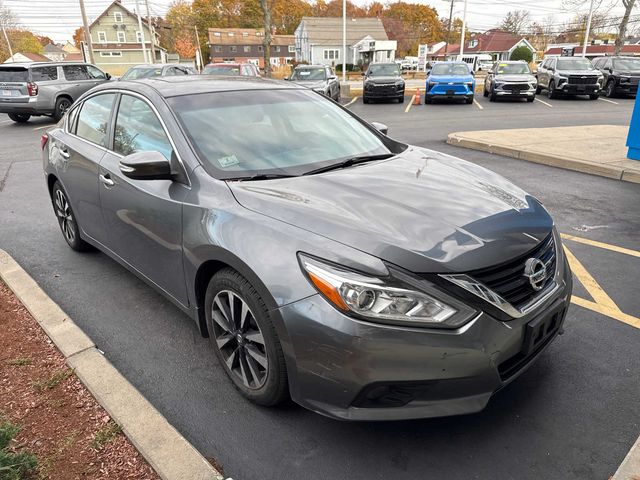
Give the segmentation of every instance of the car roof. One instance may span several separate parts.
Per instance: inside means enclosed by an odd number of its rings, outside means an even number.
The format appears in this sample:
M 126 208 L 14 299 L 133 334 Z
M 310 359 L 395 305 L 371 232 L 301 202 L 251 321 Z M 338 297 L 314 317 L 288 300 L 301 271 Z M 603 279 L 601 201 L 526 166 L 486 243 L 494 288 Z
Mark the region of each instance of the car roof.
M 190 75 L 188 76 L 179 76 L 159 77 L 136 80 L 122 80 L 118 82 L 117 88 L 125 88 L 132 91 L 144 91 L 146 87 L 150 87 L 163 97 L 166 98 L 191 94 L 211 93 L 227 91 L 264 90 L 286 89 L 291 90 L 305 90 L 305 88 L 289 82 L 269 79 L 264 79 L 260 77 L 239 76 L 235 77 L 211 75 Z M 113 83 L 106 82 L 92 90 L 114 89 Z
M 206 65 L 205 66 L 205 67 L 210 66 L 231 66 L 252 65 L 256 66 L 250 62 L 213 62 Z
M 297 66 L 293 69 L 302 68 L 327 68 L 328 66 L 320 64 L 298 64 L 300 65 L 295 65 Z
M 77 65 L 93 65 L 86 62 L 78 61 L 80 62 L 26 62 L 4 63 L 0 63 L 0 67 L 14 67 L 23 68 L 27 69 L 32 67 L 49 66 L 54 66 Z
M 141 64 L 132 66 L 130 69 L 141 68 L 161 68 L 167 66 L 181 66 L 180 64 L 174 63 L 156 63 L 152 64 Z

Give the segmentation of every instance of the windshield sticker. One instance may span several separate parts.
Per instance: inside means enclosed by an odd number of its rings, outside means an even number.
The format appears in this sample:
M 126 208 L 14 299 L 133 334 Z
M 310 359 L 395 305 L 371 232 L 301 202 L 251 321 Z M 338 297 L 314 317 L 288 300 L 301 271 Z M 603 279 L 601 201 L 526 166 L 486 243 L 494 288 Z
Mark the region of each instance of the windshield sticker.
M 227 168 L 233 166 L 239 165 L 240 163 L 236 156 L 235 155 L 232 155 L 223 157 L 217 159 L 218 162 L 222 168 Z
M 301 71 L 298 73 L 302 76 L 306 76 L 311 74 L 311 71 Z

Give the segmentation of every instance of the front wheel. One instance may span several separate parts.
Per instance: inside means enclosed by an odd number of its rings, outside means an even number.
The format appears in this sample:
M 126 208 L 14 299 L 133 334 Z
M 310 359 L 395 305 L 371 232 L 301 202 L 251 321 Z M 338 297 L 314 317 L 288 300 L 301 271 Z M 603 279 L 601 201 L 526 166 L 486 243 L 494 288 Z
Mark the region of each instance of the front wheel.
M 598 100 L 599 98 L 599 94 L 597 93 L 595 94 L 590 94 L 589 96 L 590 100 Z
M 474 96 L 473 96 L 466 98 L 465 102 L 467 103 L 465 104 L 473 104 L 474 100 Z
M 288 395 L 287 375 L 283 351 L 265 303 L 253 286 L 235 270 L 225 269 L 215 274 L 210 281 L 206 292 L 205 303 L 207 325 L 211 343 L 221 366 L 238 391 L 245 397 L 255 403 L 266 406 L 272 406 L 282 402 Z
M 615 96 L 615 82 L 611 79 L 607 84 L 605 88 L 605 92 L 604 93 L 606 97 L 611 98 Z
M 547 95 L 549 99 L 553 99 L 557 98 L 557 94 L 555 90 L 555 82 L 553 81 L 549 82 L 548 93 Z
M 398 98 L 398 103 L 403 104 L 405 100 L 405 98 L 406 97 L 402 96 Z
M 28 114 L 20 114 L 10 113 L 8 115 L 11 120 L 17 123 L 25 123 L 30 119 L 30 115 Z
M 370 102 L 369 98 L 363 95 L 362 100 L 364 104 L 368 104 Z
M 65 240 L 70 247 L 76 251 L 89 251 L 93 249 L 91 245 L 84 241 L 80 236 L 78 224 L 67 195 L 61 184 L 57 180 L 53 186 L 51 196 L 53 207 Z
M 527 100 L 528 103 L 533 103 L 535 99 L 535 96 L 531 96 L 533 97 L 528 97 Z

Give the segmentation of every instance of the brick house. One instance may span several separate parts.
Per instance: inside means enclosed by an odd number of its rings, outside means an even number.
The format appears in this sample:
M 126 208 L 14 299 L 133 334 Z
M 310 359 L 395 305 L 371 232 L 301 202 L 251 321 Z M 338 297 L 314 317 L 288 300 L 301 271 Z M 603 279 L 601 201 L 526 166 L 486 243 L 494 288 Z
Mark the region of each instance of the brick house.
M 528 48 L 536 58 L 536 49 L 524 38 L 499 29 L 492 29 L 484 33 L 472 36 L 466 40 L 466 44 L 464 50 L 465 62 L 470 58 L 481 56 L 490 56 L 492 60 L 508 60 L 515 49 L 521 46 Z M 448 45 L 446 56 L 444 46 L 434 53 L 431 57 L 436 60 L 455 60 L 459 56 L 460 50 L 460 44 Z
M 240 28 L 210 28 L 208 32 L 209 46 L 209 60 L 214 63 L 221 62 L 251 62 L 260 68 L 264 68 L 264 29 Z M 280 35 L 274 34 L 272 38 L 270 55 L 272 66 L 285 65 L 295 59 L 295 41 L 293 35 Z

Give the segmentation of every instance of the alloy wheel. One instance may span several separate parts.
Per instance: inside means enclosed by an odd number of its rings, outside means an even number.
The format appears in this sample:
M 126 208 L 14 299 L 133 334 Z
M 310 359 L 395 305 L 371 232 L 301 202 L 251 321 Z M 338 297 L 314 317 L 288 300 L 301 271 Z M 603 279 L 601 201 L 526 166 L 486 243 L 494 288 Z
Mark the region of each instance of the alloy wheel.
M 60 116 L 63 116 L 69 108 L 71 104 L 69 101 L 65 100 L 64 100 L 59 103 L 59 112 Z
M 59 189 L 55 191 L 54 205 L 57 217 L 62 231 L 67 241 L 72 244 L 75 240 L 75 221 L 66 196 L 62 190 Z
M 217 347 L 221 354 L 227 369 L 249 389 L 258 389 L 264 385 L 267 378 L 269 361 L 267 355 L 264 337 L 249 306 L 239 295 L 229 290 L 222 290 L 215 296 L 212 306 L 213 332 Z

